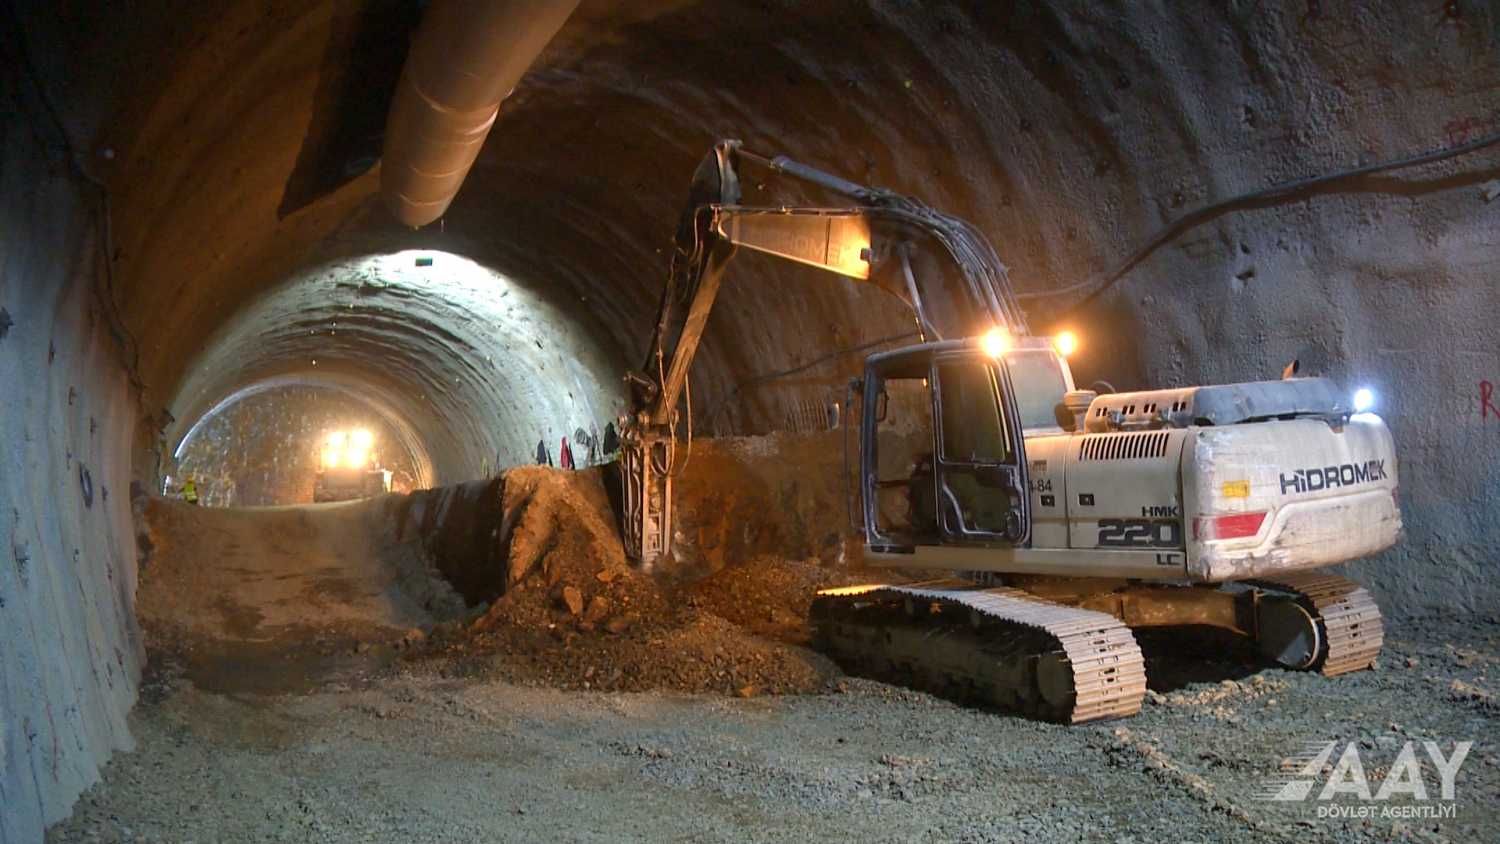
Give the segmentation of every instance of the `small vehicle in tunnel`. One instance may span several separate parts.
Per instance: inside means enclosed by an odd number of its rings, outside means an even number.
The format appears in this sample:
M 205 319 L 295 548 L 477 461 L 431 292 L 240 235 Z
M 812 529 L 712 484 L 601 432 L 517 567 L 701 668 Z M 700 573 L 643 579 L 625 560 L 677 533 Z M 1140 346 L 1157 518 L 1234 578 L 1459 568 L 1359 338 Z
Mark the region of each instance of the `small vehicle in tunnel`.
M 739 245 L 872 284 L 909 305 L 925 342 L 870 356 L 847 396 L 859 422 L 858 490 L 848 502 L 872 565 L 941 571 L 943 580 L 824 589 L 811 607 L 820 644 L 850 670 L 901 679 L 1045 718 L 1073 723 L 1135 714 L 1146 692 L 1145 664 L 1131 627 L 1213 627 L 1253 641 L 1264 659 L 1289 668 L 1336 675 L 1369 667 L 1381 650 L 1382 614 L 1364 587 L 1317 569 L 1375 554 L 1397 543 L 1402 530 L 1393 439 L 1364 389 L 1349 401 L 1325 378 L 1300 378 L 1122 393 L 1076 389 L 1066 358 L 1078 342 L 1074 335 L 1032 336 L 996 252 L 974 226 L 889 191 L 864 187 L 781 157 L 763 158 L 722 140 L 696 171 L 645 367 L 633 376 L 635 411 L 622 431 L 626 550 L 648 567 L 668 550 L 680 394 L 726 266 Z M 855 201 L 849 208 L 746 207 L 739 204 L 741 158 Z
M 313 502 L 327 502 L 351 500 L 370 497 L 390 491 L 391 471 L 380 468 L 374 448 L 374 437 L 367 429 L 357 429 L 350 431 L 335 431 L 326 435 L 320 454 L 319 469 L 314 483 Z

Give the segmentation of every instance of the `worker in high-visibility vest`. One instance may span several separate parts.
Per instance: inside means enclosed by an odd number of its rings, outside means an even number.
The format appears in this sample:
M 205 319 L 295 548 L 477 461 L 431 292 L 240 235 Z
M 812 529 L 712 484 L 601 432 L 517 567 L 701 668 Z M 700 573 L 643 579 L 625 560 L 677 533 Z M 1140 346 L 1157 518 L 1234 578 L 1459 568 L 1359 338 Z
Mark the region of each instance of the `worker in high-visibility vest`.
M 199 504 L 199 498 L 194 479 L 190 477 L 185 480 L 183 487 L 183 496 L 185 501 L 190 504 L 195 506 Z

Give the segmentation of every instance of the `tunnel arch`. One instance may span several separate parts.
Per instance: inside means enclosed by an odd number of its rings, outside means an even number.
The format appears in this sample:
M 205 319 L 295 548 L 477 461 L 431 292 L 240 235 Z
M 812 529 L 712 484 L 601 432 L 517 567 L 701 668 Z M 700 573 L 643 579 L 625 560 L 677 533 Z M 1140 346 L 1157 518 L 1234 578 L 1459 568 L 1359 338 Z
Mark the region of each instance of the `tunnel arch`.
M 362 397 L 395 425 L 409 449 L 424 456 L 423 485 L 452 483 L 532 460 L 538 438 L 555 450 L 557 442 L 577 429 L 601 429 L 624 407 L 618 354 L 592 332 L 586 322 L 534 288 L 461 255 L 440 250 L 407 250 L 354 256 L 311 267 L 260 297 L 219 330 L 192 364 L 172 404 L 176 419 L 164 434 L 174 454 L 200 422 L 248 391 L 290 384 L 322 385 Z

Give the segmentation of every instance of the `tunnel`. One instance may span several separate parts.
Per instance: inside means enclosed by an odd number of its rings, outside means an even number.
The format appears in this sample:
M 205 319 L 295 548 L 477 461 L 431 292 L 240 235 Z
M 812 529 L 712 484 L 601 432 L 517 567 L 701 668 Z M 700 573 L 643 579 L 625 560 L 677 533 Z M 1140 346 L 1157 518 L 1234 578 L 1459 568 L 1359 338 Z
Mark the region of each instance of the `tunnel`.
M 1293 756 L 1298 741 L 1467 741 L 1456 816 L 1433 819 L 1445 836 L 1500 829 L 1491 735 L 1495 696 L 1500 348 L 1500 7 L 1489 1 L 1235 0 L 1192 8 L 1139 2 L 205 0 L 130 4 L 5 0 L 0 124 L 0 840 L 210 840 L 248 780 L 275 770 L 211 776 L 195 820 L 145 801 L 130 811 L 132 766 L 149 763 L 178 722 L 196 741 L 240 742 L 255 753 L 337 745 L 344 738 L 250 739 L 212 721 L 265 725 L 280 738 L 316 705 L 415 718 L 412 703 L 527 724 L 588 703 L 578 727 L 605 760 L 595 770 L 634 771 L 652 786 L 599 787 L 616 825 L 552 827 L 589 801 L 529 767 L 501 774 L 509 791 L 548 789 L 534 807 L 494 802 L 500 821 L 454 799 L 488 776 L 453 751 L 461 787 L 423 785 L 378 820 L 346 819 L 342 789 L 400 787 L 306 769 L 243 840 L 649 839 L 856 836 L 1071 839 L 1079 814 L 1164 787 L 1163 808 L 1116 809 L 1105 836 L 1167 834 L 1175 812 L 1203 840 L 1293 825 L 1286 804 L 1253 804 L 1245 784 L 1196 786 L 1213 734 L 1169 715 L 1206 706 L 1205 715 L 1244 731 L 1268 699 L 1316 708 L 1329 730 L 1285 728 L 1223 770 L 1245 771 Z M 1327 570 L 1367 590 L 1388 625 L 1376 670 L 1325 692 L 1279 673 L 1223 675 L 1232 703 L 1202 703 L 1219 685 L 1152 685 L 1140 727 L 1097 732 L 1104 798 L 1081 808 L 980 810 L 975 778 L 1005 779 L 948 734 L 991 730 L 985 710 L 911 708 L 934 749 L 895 739 L 903 716 L 810 646 L 801 617 L 815 589 L 890 576 L 859 567 L 862 517 L 848 504 L 868 357 L 932 339 L 898 290 L 741 247 L 716 296 L 668 436 L 685 458 L 667 543 L 710 586 L 637 587 L 654 575 L 620 548 L 628 546 L 631 468 L 604 443 L 638 413 L 667 284 L 680 253 L 684 203 L 699 165 L 721 139 L 738 139 L 740 205 L 775 209 L 851 204 L 837 189 L 754 164 L 778 155 L 968 221 L 993 248 L 1001 279 L 1039 338 L 1064 332 L 1078 339 L 1071 375 L 1104 409 L 1111 393 L 1283 381 L 1283 374 L 1324 378 L 1346 407 L 1357 387 L 1373 404 L 1394 445 L 1385 507 L 1398 507 L 1399 539 Z M 315 693 L 278 677 L 268 706 L 162 669 L 168 647 L 142 613 L 199 617 L 170 598 L 180 586 L 264 596 L 261 630 L 305 593 L 246 583 L 306 584 L 304 615 L 348 627 L 364 619 L 318 602 L 334 600 L 310 561 L 236 580 L 195 575 L 241 543 L 293 543 L 342 518 L 324 565 L 386 565 L 380 602 L 421 579 L 418 597 L 388 598 L 397 632 L 371 646 L 343 627 L 318 641 L 428 669 L 452 684 L 492 658 L 454 655 L 522 620 L 541 632 L 507 638 L 510 656 L 547 651 L 560 680 L 535 667 L 498 669 L 511 698 L 476 703 L 473 693 L 431 684 L 373 704 L 365 679 Z M 383 494 L 360 504 L 312 505 L 321 441 L 331 429 L 373 431 L 388 476 Z M 792 762 L 832 698 L 862 708 L 834 728 L 869 757 Z M 1253 463 L 1249 475 L 1292 495 L 1298 470 L 1355 474 L 1354 458 Z M 757 751 L 753 716 L 652 695 L 650 683 L 776 709 Z M 215 676 L 276 674 L 269 633 Z M 737 626 L 720 651 L 651 625 Z M 662 797 L 690 781 L 740 812 L 695 802 L 667 810 Z M 691 654 L 691 668 L 630 668 L 638 635 L 642 652 Z M 1003 735 L 1036 745 L 1082 732 L 1038 733 L 1029 721 L 1000 720 Z M 749 574 L 766 557 L 793 561 L 787 581 Z M 714 736 L 681 739 L 671 718 L 716 723 Z M 1373 535 L 1356 517 L 1337 531 L 1310 522 L 1314 535 Z M 596 764 L 546 744 L 514 752 L 562 755 L 578 771 Z M 1069 803 L 1019 790 L 1002 805 Z M 1078 787 L 1053 761 L 1037 762 L 1060 788 Z M 748 794 L 792 794 L 785 814 Z M 781 665 L 777 686 L 744 666 Z M 484 97 L 456 106 L 441 84 Z M 1447 709 L 1421 716 L 1420 700 L 1437 695 Z M 202 498 L 199 511 L 182 501 L 185 478 Z M 889 727 L 890 750 L 859 719 Z

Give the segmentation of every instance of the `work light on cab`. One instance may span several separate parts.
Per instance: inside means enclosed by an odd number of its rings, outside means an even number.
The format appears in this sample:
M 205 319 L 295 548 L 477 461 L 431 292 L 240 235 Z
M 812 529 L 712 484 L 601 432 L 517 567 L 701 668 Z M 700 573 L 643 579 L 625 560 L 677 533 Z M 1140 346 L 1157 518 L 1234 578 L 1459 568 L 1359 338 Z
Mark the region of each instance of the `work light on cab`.
M 1053 341 L 1054 346 L 1058 354 L 1063 357 L 1069 357 L 1078 349 L 1078 340 L 1077 336 L 1074 332 L 1065 330 L 1054 336 Z
M 981 339 L 981 347 L 986 355 L 992 358 L 999 358 L 1012 348 L 1012 338 L 1009 332 L 1002 328 L 996 326 L 984 334 Z

